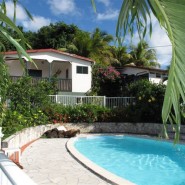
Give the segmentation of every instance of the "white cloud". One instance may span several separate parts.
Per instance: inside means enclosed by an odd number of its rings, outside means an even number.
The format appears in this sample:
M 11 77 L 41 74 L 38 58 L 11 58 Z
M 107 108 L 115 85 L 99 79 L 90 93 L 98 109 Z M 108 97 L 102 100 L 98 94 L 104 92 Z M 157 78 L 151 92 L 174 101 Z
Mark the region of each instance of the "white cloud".
M 26 13 L 23 8 L 19 5 L 17 5 L 16 10 L 16 20 L 17 24 L 21 25 L 27 30 L 36 31 L 42 27 L 43 26 L 49 25 L 51 21 L 50 19 L 40 16 L 35 15 L 31 15 L 33 16 L 33 20 L 29 19 Z M 13 18 L 14 10 L 14 6 L 13 2 L 7 1 L 6 4 L 7 9 L 7 13 L 8 17 Z
M 112 20 L 117 19 L 118 15 L 119 15 L 119 11 L 118 10 L 112 11 L 114 10 L 109 10 L 104 13 L 98 13 L 97 16 L 97 20 Z
M 171 45 L 171 43 L 167 35 L 167 34 L 164 29 L 161 28 L 157 20 L 154 16 L 152 16 L 152 20 L 153 26 L 152 36 L 151 39 L 148 35 L 147 41 L 151 47 L 155 47 L 154 49 L 155 49 L 157 53 L 158 61 L 161 65 L 161 66 L 165 66 L 169 65 L 171 60 L 172 54 L 172 47 L 168 45 Z M 156 47 L 157 46 L 165 46 L 163 47 Z
M 170 64 L 172 56 L 172 50 L 171 43 L 164 29 L 161 28 L 159 24 L 157 19 L 156 19 L 153 14 L 152 17 L 151 15 L 153 27 L 152 32 L 152 36 L 150 39 L 150 35 L 148 32 L 145 39 L 151 48 L 156 50 L 157 58 L 157 59 L 160 64 L 162 68 L 164 68 Z M 137 31 L 136 31 L 133 36 L 132 40 L 132 44 L 135 45 L 137 45 L 140 40 Z M 127 36 L 126 34 L 125 43 L 128 44 L 126 45 L 131 44 L 131 39 L 129 33 Z M 158 46 L 162 46 L 163 47 L 158 47 Z
M 22 22 L 23 25 L 27 30 L 36 31 L 42 27 L 45 26 L 49 25 L 51 22 L 51 20 L 43 17 L 41 16 L 33 16 L 33 21 L 31 20 L 26 20 Z
M 96 0 L 101 3 L 102 3 L 106 6 L 108 7 L 110 4 L 110 0 Z
M 57 15 L 64 14 L 73 14 L 73 15 L 77 13 L 77 10 L 76 5 L 74 1 L 75 0 L 49 0 L 47 1 L 50 6 L 50 8 L 53 14 Z
M 19 5 L 17 5 L 16 10 L 16 20 L 18 21 L 22 21 L 27 19 L 27 15 L 23 8 Z M 7 16 L 11 18 L 13 18 L 14 14 L 14 6 L 13 2 L 7 1 L 6 4 L 7 12 Z

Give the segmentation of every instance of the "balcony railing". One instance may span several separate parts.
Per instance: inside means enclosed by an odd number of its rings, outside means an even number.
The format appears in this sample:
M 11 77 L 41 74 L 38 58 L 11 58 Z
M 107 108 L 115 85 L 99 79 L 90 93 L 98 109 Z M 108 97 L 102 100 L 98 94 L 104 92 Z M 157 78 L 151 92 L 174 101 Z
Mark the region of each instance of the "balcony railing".
M 53 103 L 57 103 L 62 104 L 66 106 L 70 105 L 71 106 L 86 104 L 90 104 L 107 107 L 111 109 L 118 108 L 126 107 L 130 105 L 135 105 L 135 101 L 136 101 L 134 97 L 115 97 L 97 96 L 75 96 L 57 95 L 50 95 L 51 101 Z
M 71 92 L 72 90 L 72 79 L 65 79 L 57 78 L 57 80 L 56 85 L 59 91 Z M 33 85 L 36 85 L 38 82 L 43 81 L 49 81 L 49 78 L 43 77 L 32 77 L 32 81 L 31 81 Z M 22 77 L 20 76 L 12 76 L 10 77 L 13 82 L 15 82 Z

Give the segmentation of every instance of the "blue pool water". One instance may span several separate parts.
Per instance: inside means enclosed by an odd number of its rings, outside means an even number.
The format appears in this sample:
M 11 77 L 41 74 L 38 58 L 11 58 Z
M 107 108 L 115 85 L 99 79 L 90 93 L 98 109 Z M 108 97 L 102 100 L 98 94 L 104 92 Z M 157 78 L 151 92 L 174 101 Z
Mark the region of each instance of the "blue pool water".
M 107 170 L 138 185 L 185 185 L 185 145 L 173 145 L 172 143 L 134 137 L 128 136 L 94 136 L 90 137 L 86 137 L 77 139 L 74 145 L 77 150 L 92 161 Z

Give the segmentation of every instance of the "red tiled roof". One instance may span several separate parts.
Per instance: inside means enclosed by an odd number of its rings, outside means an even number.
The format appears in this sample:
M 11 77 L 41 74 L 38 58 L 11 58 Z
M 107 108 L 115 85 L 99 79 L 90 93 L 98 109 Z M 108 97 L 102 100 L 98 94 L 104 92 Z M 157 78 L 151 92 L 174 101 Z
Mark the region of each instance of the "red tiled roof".
M 118 68 L 116 69 L 126 68 L 127 67 L 134 68 L 143 69 L 151 71 L 156 71 L 161 72 L 168 73 L 168 70 L 161 69 L 157 68 L 147 67 L 136 66 L 130 65 L 125 65 L 124 67 Z
M 30 53 L 36 53 L 47 52 L 51 52 L 60 54 L 68 56 L 79 59 L 87 61 L 92 62 L 94 63 L 95 61 L 89 58 L 84 57 L 74 54 L 72 54 L 65 52 L 53 49 L 38 49 L 34 50 L 28 50 L 25 52 Z M 17 51 L 10 51 L 3 53 L 6 55 L 10 55 L 17 54 Z

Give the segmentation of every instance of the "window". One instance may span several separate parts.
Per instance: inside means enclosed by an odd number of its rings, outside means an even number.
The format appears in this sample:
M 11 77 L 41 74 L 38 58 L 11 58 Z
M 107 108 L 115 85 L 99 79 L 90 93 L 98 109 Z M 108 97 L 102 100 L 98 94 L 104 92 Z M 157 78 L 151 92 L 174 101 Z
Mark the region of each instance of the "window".
M 157 78 L 161 78 L 161 74 L 160 73 L 156 73 L 156 76 Z
M 69 71 L 70 70 L 66 69 L 66 79 L 68 79 L 69 75 Z
M 156 77 L 156 73 L 152 72 L 150 72 L 150 78 L 155 78 Z
M 77 66 L 77 74 L 88 74 L 88 67 L 82 66 Z
M 28 75 L 32 77 L 42 77 L 42 70 L 40 70 L 28 69 Z
M 162 74 L 162 77 L 168 77 L 168 75 L 166 74 Z

